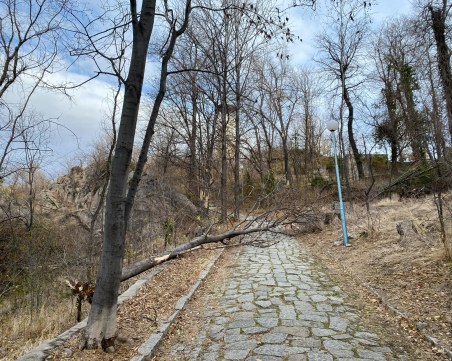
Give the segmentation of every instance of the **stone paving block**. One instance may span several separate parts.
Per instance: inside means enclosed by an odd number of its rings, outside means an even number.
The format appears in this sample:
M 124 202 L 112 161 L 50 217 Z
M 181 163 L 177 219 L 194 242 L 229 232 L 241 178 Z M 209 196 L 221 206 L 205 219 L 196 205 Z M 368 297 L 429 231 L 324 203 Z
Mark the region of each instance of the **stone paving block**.
M 227 313 L 234 313 L 240 311 L 240 308 L 236 306 L 233 306 L 235 307 L 228 308 L 224 311 Z
M 308 361 L 333 361 L 333 356 L 324 352 L 320 351 L 312 351 L 307 353 L 308 359 Z
M 263 327 L 247 327 L 249 328 L 244 328 L 242 329 L 245 334 L 260 334 L 268 331 L 270 329 Z
M 293 346 L 304 347 L 312 349 L 319 349 L 323 346 L 321 340 L 313 337 L 307 337 L 305 338 L 296 338 L 292 340 L 290 344 Z
M 256 318 L 257 323 L 261 326 L 263 327 L 270 328 L 278 326 L 279 320 L 278 318 L 269 318 L 259 317 L 261 318 Z
M 283 361 L 283 358 L 279 357 L 262 355 L 258 355 L 260 356 L 253 356 L 246 358 L 246 360 L 244 361 Z
M 253 352 L 257 354 L 267 355 L 272 356 L 285 356 L 293 354 L 302 354 L 307 353 L 308 349 L 300 347 L 292 347 L 284 345 L 262 345 L 264 346 L 257 347 Z
M 234 335 L 228 335 L 224 336 L 224 340 L 225 344 L 241 341 L 248 340 L 249 338 L 249 336 L 242 334 L 238 334 Z
M 352 339 L 353 337 L 352 335 L 348 334 L 339 334 L 337 335 L 332 335 L 331 338 L 337 340 L 343 340 Z M 353 343 L 354 345 L 356 344 L 354 343 Z
M 314 303 L 326 302 L 324 301 L 328 300 L 328 298 L 317 293 L 317 294 L 312 295 L 311 298 Z
M 353 340 L 355 344 L 356 345 L 374 346 L 378 346 L 378 342 L 367 340 L 366 340 L 363 338 L 356 338 Z
M 289 320 L 296 320 L 297 318 L 297 314 L 295 311 L 295 310 L 294 306 L 290 305 L 279 305 L 279 309 L 280 313 L 279 317 L 282 319 Z
M 349 324 L 349 321 L 341 317 L 335 316 L 337 317 L 332 316 L 334 317 L 330 317 L 330 328 L 331 328 L 338 331 L 346 331 Z
M 274 332 L 279 333 L 285 333 L 289 335 L 297 336 L 302 337 L 309 337 L 310 331 L 309 333 L 309 329 L 300 327 L 299 327 L 277 326 L 279 327 L 273 328 Z
M 238 302 L 242 303 L 249 302 L 253 301 L 254 299 L 254 295 L 251 293 L 247 293 L 242 295 L 237 298 Z
M 255 340 L 248 340 L 246 341 L 241 341 L 230 343 L 226 343 L 225 345 L 225 349 L 228 350 L 250 350 L 257 346 L 257 341 Z
M 224 352 L 224 359 L 227 360 L 245 360 L 249 353 L 249 350 L 229 350 Z
M 324 347 L 327 349 L 338 349 L 349 350 L 353 349 L 353 345 L 347 342 L 335 340 L 325 340 L 323 343 Z
M 255 304 L 263 308 L 267 308 L 273 305 L 272 304 L 270 301 L 256 301 Z
M 214 324 L 217 325 L 223 325 L 229 321 L 229 317 L 215 317 L 214 320 Z
M 295 355 L 290 355 L 287 360 L 288 361 L 306 361 L 307 359 L 307 355 L 303 354 L 299 354 Z
M 253 319 L 254 317 L 254 313 L 252 312 L 236 312 L 232 315 L 232 319 L 236 320 L 243 319 Z
M 242 304 L 242 309 L 248 311 L 255 310 L 257 308 L 253 303 L 249 302 L 244 302 L 246 303 Z
M 333 311 L 333 307 L 329 304 L 325 303 L 320 303 L 316 305 L 317 311 L 328 312 L 329 312 Z
M 217 352 L 209 352 L 211 353 L 204 354 L 202 357 L 202 361 L 217 361 L 219 358 L 219 356 Z
M 299 315 L 299 319 L 302 320 L 310 321 L 314 321 L 322 323 L 327 323 L 328 321 L 328 315 L 324 313 L 316 312 L 312 312 L 310 313 L 303 313 Z M 335 327 L 330 326 L 332 325 L 329 326 L 333 328 Z
M 384 354 L 380 352 L 371 351 L 367 350 L 362 350 L 358 349 L 357 351 L 359 356 L 363 358 L 365 358 L 377 361 L 385 361 L 386 359 Z
M 256 321 L 255 323 L 254 319 L 239 319 L 241 320 L 236 320 L 232 322 L 227 325 L 227 329 L 242 328 L 252 327 L 256 326 Z
M 262 336 L 261 341 L 263 343 L 272 344 L 276 344 L 283 343 L 287 338 L 288 334 L 278 333 L 267 333 Z M 292 343 L 292 346 L 302 346 L 300 345 L 293 345 Z
M 315 336 L 321 337 L 335 335 L 337 332 L 334 330 L 333 330 L 326 328 L 312 328 L 312 334 Z
M 373 333 L 365 332 L 356 332 L 355 335 L 355 337 L 362 338 L 368 340 L 377 341 L 379 340 L 379 336 Z

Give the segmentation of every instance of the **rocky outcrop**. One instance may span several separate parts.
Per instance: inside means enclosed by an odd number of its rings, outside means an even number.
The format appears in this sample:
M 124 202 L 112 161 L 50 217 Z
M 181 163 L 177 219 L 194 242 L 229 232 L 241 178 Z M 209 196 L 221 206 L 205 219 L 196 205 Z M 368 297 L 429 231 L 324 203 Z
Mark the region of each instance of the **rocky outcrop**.
M 129 228 L 135 236 L 141 239 L 152 237 L 160 233 L 165 222 L 193 221 L 198 216 L 198 209 L 185 195 L 170 185 L 152 175 L 145 173 L 142 178 L 136 197 Z M 91 220 L 99 201 L 104 180 L 98 170 L 91 167 L 84 168 L 74 167 L 65 175 L 61 176 L 47 189 L 41 194 L 40 202 L 45 210 L 62 220 L 75 222 L 88 231 Z M 96 224 L 96 233 L 100 233 L 102 225 L 102 211 Z

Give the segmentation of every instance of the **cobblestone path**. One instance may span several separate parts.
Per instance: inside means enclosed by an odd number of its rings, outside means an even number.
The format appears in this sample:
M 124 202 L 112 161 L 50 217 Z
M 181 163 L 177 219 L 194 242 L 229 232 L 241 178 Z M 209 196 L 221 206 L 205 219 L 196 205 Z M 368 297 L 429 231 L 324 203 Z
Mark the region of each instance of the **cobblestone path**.
M 278 239 L 280 242 L 268 248 L 248 247 L 241 248 L 236 259 L 236 264 L 212 308 L 207 310 L 203 331 L 197 338 L 196 350 L 179 350 L 179 358 L 177 346 L 173 349 L 175 360 L 183 359 L 197 361 L 236 360 L 259 361 L 345 361 L 394 360 L 398 359 L 389 348 L 381 345 L 378 336 L 360 327 L 360 316 L 358 311 L 346 303 L 343 291 L 330 280 L 298 246 L 296 241 L 284 236 L 267 235 L 270 240 Z

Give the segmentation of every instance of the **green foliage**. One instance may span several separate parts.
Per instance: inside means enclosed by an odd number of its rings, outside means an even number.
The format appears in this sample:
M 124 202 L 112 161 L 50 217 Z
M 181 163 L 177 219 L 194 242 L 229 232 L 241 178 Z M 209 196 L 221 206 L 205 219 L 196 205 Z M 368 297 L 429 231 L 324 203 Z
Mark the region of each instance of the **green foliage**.
M 266 174 L 264 176 L 264 180 L 263 178 L 264 184 L 264 190 L 267 195 L 273 192 L 275 188 L 276 184 L 276 179 L 274 174 L 272 170 L 271 170 Z
M 309 182 L 312 188 L 313 187 L 323 187 L 327 182 L 319 172 L 315 172 L 311 177 Z
M 254 192 L 254 188 L 255 190 L 253 179 L 251 173 L 247 170 L 245 171 L 243 182 L 243 191 L 244 197 L 251 197 Z
M 388 160 L 386 155 L 382 154 L 372 154 L 371 157 L 371 161 L 372 167 L 374 171 L 380 173 L 384 172 L 388 170 Z
M 401 74 L 401 81 L 405 83 L 409 88 L 412 92 L 413 91 L 420 89 L 416 79 L 415 69 L 414 71 L 413 67 L 408 64 L 404 63 L 402 67 L 400 74 Z
M 163 224 L 165 247 L 172 243 L 173 243 L 175 232 L 175 224 L 174 220 L 170 217 L 167 217 L 164 222 Z

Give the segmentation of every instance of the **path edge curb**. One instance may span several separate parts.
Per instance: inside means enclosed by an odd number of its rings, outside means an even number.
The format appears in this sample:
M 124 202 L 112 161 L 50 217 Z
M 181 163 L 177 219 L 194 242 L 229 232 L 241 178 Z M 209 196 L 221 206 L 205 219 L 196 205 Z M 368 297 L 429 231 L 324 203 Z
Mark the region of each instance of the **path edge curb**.
M 223 253 L 222 249 L 214 258 L 208 266 L 201 272 L 197 281 L 192 286 L 186 295 L 180 297 L 175 306 L 175 311 L 164 321 L 159 326 L 156 332 L 150 335 L 148 339 L 138 348 L 138 354 L 131 358 L 130 361 L 144 361 L 149 360 L 153 357 L 156 350 L 168 332 L 171 326 L 180 312 L 184 310 L 189 301 L 215 265 Z

